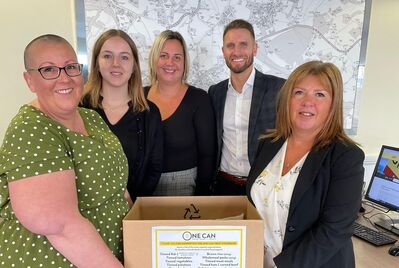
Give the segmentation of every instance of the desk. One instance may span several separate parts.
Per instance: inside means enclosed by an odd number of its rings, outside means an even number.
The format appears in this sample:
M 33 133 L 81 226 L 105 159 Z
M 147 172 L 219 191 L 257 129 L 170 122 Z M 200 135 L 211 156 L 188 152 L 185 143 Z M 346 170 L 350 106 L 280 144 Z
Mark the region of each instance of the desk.
M 393 245 L 389 245 L 381 246 L 377 247 L 367 242 L 356 237 L 352 237 L 354 248 L 356 264 L 356 268 L 373 268 L 377 267 L 386 268 L 394 268 L 399 267 L 399 256 L 392 256 L 388 254 L 388 250 Z M 366 208 L 367 217 L 372 216 L 371 220 L 374 221 L 378 220 L 378 216 L 373 217 L 373 215 L 381 212 L 366 205 L 362 205 Z M 373 226 L 366 220 L 362 217 L 362 213 L 359 213 L 358 222 L 365 225 L 365 226 L 373 228 Z M 399 239 L 399 237 L 389 233 L 390 234 L 397 239 Z

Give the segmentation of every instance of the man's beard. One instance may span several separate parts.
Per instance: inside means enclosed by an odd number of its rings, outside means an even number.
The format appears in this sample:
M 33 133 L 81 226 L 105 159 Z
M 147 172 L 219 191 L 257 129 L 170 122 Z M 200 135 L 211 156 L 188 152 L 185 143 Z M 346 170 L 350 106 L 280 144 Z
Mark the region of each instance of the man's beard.
M 249 61 L 244 64 L 243 66 L 239 67 L 233 67 L 230 63 L 230 61 L 226 60 L 225 61 L 227 66 L 233 73 L 237 73 L 238 74 L 243 72 L 247 69 L 253 64 L 254 58 L 252 55 L 250 58 L 249 56 Z

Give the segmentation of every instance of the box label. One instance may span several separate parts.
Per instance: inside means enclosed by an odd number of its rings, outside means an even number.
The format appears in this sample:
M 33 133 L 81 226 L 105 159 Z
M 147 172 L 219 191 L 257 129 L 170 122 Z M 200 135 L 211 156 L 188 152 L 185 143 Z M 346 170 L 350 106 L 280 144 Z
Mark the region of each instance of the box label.
M 152 268 L 192 268 L 221 267 L 230 267 L 245 268 L 246 236 L 246 226 L 156 226 L 152 228 Z

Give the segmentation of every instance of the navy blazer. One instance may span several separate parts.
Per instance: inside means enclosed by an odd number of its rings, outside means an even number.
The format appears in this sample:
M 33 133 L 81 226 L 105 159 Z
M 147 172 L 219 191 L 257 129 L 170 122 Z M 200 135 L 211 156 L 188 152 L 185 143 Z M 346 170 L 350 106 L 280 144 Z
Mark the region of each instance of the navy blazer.
M 277 267 L 327 267 L 336 268 L 355 267 L 355 262 L 351 237 L 353 233 L 353 225 L 361 204 L 361 195 L 364 172 L 363 164 L 364 154 L 360 148 L 352 144 L 345 145 L 342 141 L 335 140 L 329 146 L 317 151 L 313 149 L 309 152 L 297 179 L 291 198 L 282 251 L 282 252 L 273 259 Z M 247 188 L 247 196 L 253 204 L 250 192 L 253 184 L 256 179 L 277 153 L 286 140 L 279 139 L 276 143 L 267 138 L 260 143 L 255 162 L 249 174 Z
M 276 96 L 285 81 L 285 79 L 270 75 L 266 75 L 255 69 L 255 76 L 250 110 L 248 136 L 248 155 L 250 164 L 252 165 L 254 161 L 260 135 L 265 133 L 267 129 L 274 128 L 275 124 L 276 104 Z M 228 87 L 228 78 L 210 87 L 208 91 L 212 101 L 213 106 L 215 110 L 217 135 L 217 169 L 220 165 L 222 146 L 223 122 L 225 104 Z

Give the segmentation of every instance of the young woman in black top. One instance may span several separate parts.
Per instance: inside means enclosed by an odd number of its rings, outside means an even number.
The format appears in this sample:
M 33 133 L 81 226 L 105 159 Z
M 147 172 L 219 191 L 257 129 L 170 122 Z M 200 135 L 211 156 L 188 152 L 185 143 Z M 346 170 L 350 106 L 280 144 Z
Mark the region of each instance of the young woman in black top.
M 185 42 L 180 33 L 166 30 L 157 37 L 151 49 L 149 59 L 149 69 L 151 86 L 145 88 L 147 98 L 156 104 L 160 110 L 164 134 L 164 166 L 160 181 L 154 194 L 159 195 L 208 195 L 211 179 L 214 173 L 215 167 L 216 138 L 215 129 L 215 120 L 212 105 L 209 97 L 205 91 L 187 84 L 187 80 L 189 68 L 189 59 Z
M 142 86 L 141 73 L 136 45 L 126 32 L 120 30 L 112 29 L 103 33 L 97 40 L 93 48 L 89 78 L 85 88 L 85 94 L 83 98 L 82 105 L 97 111 L 101 116 L 115 135 L 119 138 L 127 158 L 129 166 L 129 174 L 127 186 L 128 193 L 133 202 L 137 196 L 147 196 L 152 195 L 159 180 L 162 169 L 163 157 L 163 138 L 160 113 L 156 105 L 145 99 Z

